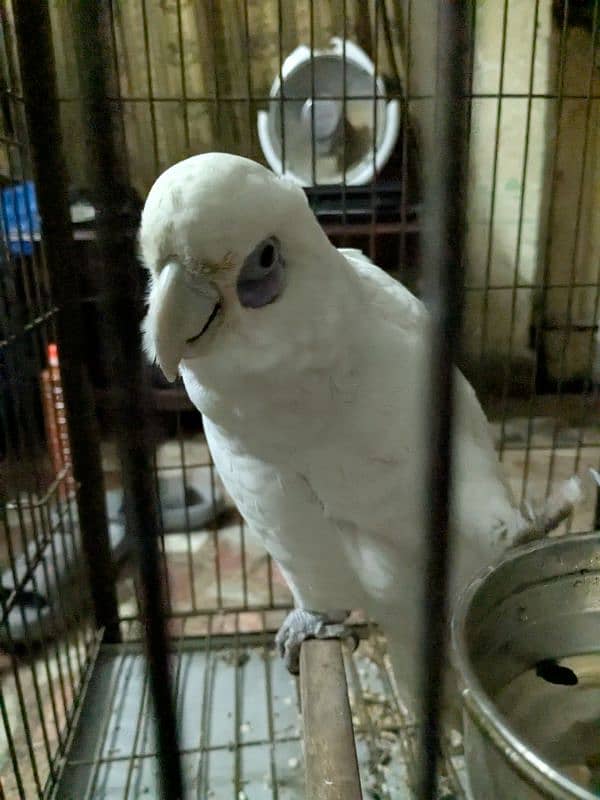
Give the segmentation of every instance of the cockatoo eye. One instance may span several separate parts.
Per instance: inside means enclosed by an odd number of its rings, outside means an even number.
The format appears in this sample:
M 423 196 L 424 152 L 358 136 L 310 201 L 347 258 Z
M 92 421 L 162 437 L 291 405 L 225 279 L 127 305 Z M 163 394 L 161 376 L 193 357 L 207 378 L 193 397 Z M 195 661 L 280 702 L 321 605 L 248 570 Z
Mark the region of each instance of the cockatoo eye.
M 236 289 L 241 305 L 247 308 L 260 308 L 273 302 L 281 293 L 284 287 L 285 269 L 285 264 L 279 240 L 272 235 L 258 244 L 246 258 L 238 276 Z
M 275 249 L 272 243 L 268 242 L 264 247 L 260 255 L 260 266 L 266 269 L 271 267 L 273 263 L 275 256 Z

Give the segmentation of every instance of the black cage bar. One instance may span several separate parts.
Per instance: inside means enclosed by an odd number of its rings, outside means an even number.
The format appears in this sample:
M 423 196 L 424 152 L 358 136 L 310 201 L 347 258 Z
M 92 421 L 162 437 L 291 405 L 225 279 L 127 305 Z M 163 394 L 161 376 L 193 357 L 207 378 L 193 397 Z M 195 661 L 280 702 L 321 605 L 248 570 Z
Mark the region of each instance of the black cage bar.
M 452 361 L 457 360 L 481 399 L 514 495 L 541 499 L 558 480 L 600 465 L 600 270 L 585 253 L 596 252 L 594 205 L 597 159 L 599 2 L 467 3 L 403 0 L 197 0 L 144 0 L 33 4 L 12 0 L 0 8 L 0 670 L 0 797 L 36 798 L 139 796 L 296 800 L 305 797 L 299 688 L 274 654 L 273 636 L 293 602 L 278 567 L 249 533 L 214 469 L 198 415 L 180 383 L 167 387 L 156 369 L 142 361 L 138 336 L 146 286 L 134 243 L 144 196 L 162 169 L 193 153 L 221 149 L 267 162 L 258 124 L 261 112 L 274 115 L 270 134 L 283 169 L 303 172 L 306 194 L 318 220 L 336 246 L 358 248 L 430 305 L 432 320 L 427 587 L 422 719 L 413 719 L 397 700 L 381 634 L 365 619 L 355 623 L 362 640 L 356 655 L 344 654 L 347 687 L 330 702 L 354 728 L 340 732 L 341 752 L 356 744 L 358 770 L 351 770 L 355 796 L 397 800 L 465 796 L 462 747 L 439 726 L 440 672 L 445 656 L 447 564 L 451 551 L 449 521 Z M 338 102 L 346 125 L 335 160 L 320 151 L 315 100 Z M 339 82 L 335 92 L 322 90 L 321 58 L 338 36 Z M 565 529 L 582 532 L 597 529 L 600 504 L 588 496 Z M 305 98 L 289 80 L 289 56 L 304 44 Z M 298 152 L 290 120 L 303 100 L 309 100 L 304 149 Z M 385 164 L 377 161 L 395 102 L 400 125 Z M 357 90 L 350 54 L 359 46 L 373 68 Z M 342 664 L 337 646 L 310 654 L 315 663 Z M 303 681 L 303 704 L 316 695 L 320 681 Z M 357 163 L 370 168 L 371 179 L 353 183 Z M 309 713 L 312 748 L 306 766 L 315 765 L 314 714 Z M 51 346 L 57 344 L 59 368 L 48 362 Z

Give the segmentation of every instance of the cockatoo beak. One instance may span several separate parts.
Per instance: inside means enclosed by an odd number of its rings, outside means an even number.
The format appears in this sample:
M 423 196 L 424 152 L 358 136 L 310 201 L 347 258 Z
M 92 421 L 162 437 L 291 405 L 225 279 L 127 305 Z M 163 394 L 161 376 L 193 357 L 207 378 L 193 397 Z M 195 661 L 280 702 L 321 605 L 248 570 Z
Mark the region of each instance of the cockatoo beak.
M 206 278 L 199 276 L 188 277 L 183 266 L 176 262 L 169 262 L 162 269 L 152 289 L 146 325 L 147 334 L 153 339 L 158 362 L 166 378 L 173 382 L 177 376 L 179 364 L 189 346 L 193 345 L 206 331 L 218 313 L 220 306 L 220 296 L 218 290 Z

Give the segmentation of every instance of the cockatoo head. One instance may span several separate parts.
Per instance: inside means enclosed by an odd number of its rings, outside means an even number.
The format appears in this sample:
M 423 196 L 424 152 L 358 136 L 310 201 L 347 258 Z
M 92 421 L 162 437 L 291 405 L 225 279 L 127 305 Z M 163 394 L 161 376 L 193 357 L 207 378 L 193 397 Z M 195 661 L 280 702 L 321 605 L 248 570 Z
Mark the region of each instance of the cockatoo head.
M 159 364 L 168 379 L 175 380 L 180 362 L 209 363 L 216 358 L 227 359 L 227 349 L 242 342 L 256 350 L 277 344 L 277 337 L 285 336 L 285 325 L 292 323 L 293 312 L 286 308 L 286 294 L 294 288 L 294 307 L 314 301 L 319 262 L 325 252 L 333 250 L 313 216 L 302 189 L 247 158 L 211 152 L 186 159 L 165 171 L 152 186 L 143 210 L 140 234 L 141 256 L 151 275 L 148 313 L 143 325 L 146 350 Z

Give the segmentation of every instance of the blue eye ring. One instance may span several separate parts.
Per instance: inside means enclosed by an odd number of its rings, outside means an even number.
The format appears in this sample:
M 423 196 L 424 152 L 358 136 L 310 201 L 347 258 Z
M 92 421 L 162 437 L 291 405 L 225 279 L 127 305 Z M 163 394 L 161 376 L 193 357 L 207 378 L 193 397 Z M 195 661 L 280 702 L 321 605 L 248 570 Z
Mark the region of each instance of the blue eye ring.
M 236 286 L 237 295 L 241 305 L 246 308 L 260 308 L 273 302 L 282 292 L 285 280 L 285 262 L 282 255 L 280 242 L 276 236 L 271 236 L 259 242 L 246 258 L 238 275 Z

